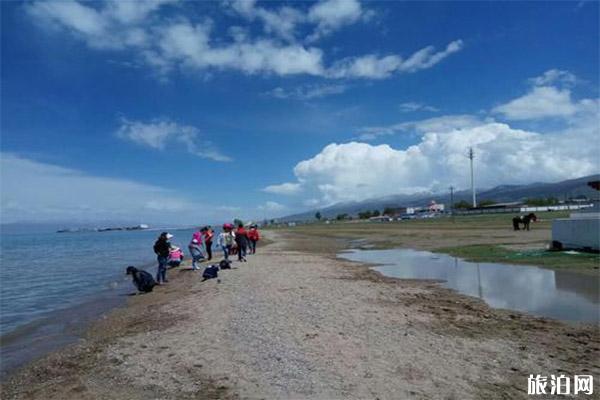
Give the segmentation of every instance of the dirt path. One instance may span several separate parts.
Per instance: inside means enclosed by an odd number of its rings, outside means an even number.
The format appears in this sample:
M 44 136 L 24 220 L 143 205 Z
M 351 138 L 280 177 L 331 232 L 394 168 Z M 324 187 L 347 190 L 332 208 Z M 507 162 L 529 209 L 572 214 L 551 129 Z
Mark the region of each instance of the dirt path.
M 170 399 L 205 398 L 298 399 L 499 398 L 526 398 L 528 374 L 593 374 L 600 383 L 600 337 L 597 327 L 568 325 L 557 322 L 489 308 L 478 300 L 455 294 L 432 283 L 403 281 L 383 278 L 360 265 L 314 252 L 292 250 L 290 244 L 301 239 L 279 237 L 278 242 L 263 248 L 246 263 L 235 263 L 236 269 L 221 272 L 221 283 L 214 280 L 202 282 L 195 273 L 171 271 L 173 282 L 150 295 L 138 296 L 128 307 L 99 322 L 84 343 L 44 359 L 25 369 L 3 387 L 3 398 L 50 399 Z

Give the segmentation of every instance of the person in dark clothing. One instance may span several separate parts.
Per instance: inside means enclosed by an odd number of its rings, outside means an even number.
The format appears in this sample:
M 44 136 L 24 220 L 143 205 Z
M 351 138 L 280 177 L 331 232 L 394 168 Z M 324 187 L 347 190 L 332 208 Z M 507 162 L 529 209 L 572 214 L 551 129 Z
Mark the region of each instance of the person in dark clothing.
M 157 256 L 158 266 L 157 272 L 156 279 L 158 285 L 168 282 L 166 278 L 166 274 L 170 250 L 171 245 L 169 241 L 173 236 L 167 232 L 162 232 L 157 240 L 154 245 L 154 251 Z
M 211 226 L 206 226 L 208 227 L 204 227 L 202 231 L 204 239 L 205 248 L 208 260 L 212 260 L 212 245 L 214 234 L 213 230 L 212 230 Z
M 245 257 L 246 255 L 248 243 L 248 238 L 247 233 L 243 225 L 244 224 L 239 224 L 237 229 L 235 233 L 235 240 L 237 245 L 238 253 L 238 261 L 246 262 L 247 261 Z
M 132 275 L 133 284 L 135 285 L 139 292 L 143 292 L 148 293 L 153 291 L 153 287 L 157 284 L 151 274 L 143 270 L 139 270 L 133 266 L 128 266 L 126 270 L 126 275 Z

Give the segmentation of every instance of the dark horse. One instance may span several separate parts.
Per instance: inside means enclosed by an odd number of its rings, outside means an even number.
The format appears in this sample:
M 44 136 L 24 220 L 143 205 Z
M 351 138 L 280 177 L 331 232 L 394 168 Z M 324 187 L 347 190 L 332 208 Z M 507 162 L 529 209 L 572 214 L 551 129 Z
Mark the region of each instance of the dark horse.
M 514 230 L 520 230 L 519 224 L 523 224 L 523 229 L 529 231 L 530 229 L 530 222 L 532 219 L 535 223 L 537 221 L 537 217 L 534 213 L 530 213 L 530 214 L 522 216 L 517 216 L 512 219 L 513 225 Z

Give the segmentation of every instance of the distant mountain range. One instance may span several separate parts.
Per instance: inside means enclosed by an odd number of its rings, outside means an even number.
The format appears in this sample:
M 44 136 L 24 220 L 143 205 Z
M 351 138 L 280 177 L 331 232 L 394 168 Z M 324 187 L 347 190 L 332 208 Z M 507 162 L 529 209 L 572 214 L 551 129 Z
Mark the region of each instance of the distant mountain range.
M 512 202 L 519 201 L 529 198 L 555 197 L 562 200 L 583 195 L 591 199 L 599 199 L 599 192 L 587 186 L 587 182 L 600 179 L 600 174 L 587 176 L 553 183 L 534 183 L 522 185 L 503 185 L 477 192 L 477 201 L 489 200 L 497 202 Z M 315 212 L 319 211 L 323 218 L 333 218 L 340 214 L 356 215 L 359 211 L 376 210 L 382 211 L 387 207 L 403 207 L 426 206 L 431 200 L 448 205 L 451 197 L 449 193 L 420 193 L 409 195 L 395 195 L 354 202 L 339 203 L 323 208 L 287 216 L 277 219 L 282 222 L 314 219 Z M 463 200 L 471 202 L 471 192 L 467 190 L 454 192 L 454 203 Z

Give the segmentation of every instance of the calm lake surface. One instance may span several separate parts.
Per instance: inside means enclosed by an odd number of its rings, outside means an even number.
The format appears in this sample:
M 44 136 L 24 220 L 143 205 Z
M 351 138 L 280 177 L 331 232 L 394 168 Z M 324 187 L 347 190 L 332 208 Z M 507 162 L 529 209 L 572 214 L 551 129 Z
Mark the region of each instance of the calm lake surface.
M 1 234 L 0 239 L 0 343 L 0 377 L 4 377 L 6 372 L 38 356 L 77 339 L 85 323 L 94 319 L 118 305 L 123 304 L 129 294 L 135 291 L 130 278 L 125 275 L 125 266 L 132 265 L 146 269 L 154 275 L 156 271 L 156 261 L 152 247 L 160 231 L 149 230 L 145 231 L 122 231 L 69 233 Z M 171 242 L 180 246 L 186 251 L 193 230 L 170 230 L 175 236 Z
M 373 268 L 386 276 L 407 279 L 430 279 L 443 281 L 441 285 L 467 295 L 480 298 L 493 307 L 521 311 L 535 315 L 570 321 L 590 322 L 598 323 L 600 319 L 599 294 L 600 281 L 597 277 L 566 271 L 557 271 L 530 266 L 469 262 L 447 255 L 407 249 L 390 249 L 388 250 L 351 250 L 339 254 L 340 258 L 381 265 Z

